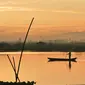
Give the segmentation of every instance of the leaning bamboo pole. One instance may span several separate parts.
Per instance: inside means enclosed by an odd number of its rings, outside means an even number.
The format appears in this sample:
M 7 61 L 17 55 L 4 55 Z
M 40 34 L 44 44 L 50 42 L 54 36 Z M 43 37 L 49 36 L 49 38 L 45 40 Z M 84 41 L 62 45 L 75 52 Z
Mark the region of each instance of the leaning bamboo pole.
M 18 65 L 18 68 L 16 72 L 16 68 L 14 56 L 13 58 L 13 64 L 8 54 L 7 55 L 9 61 L 13 69 L 15 74 L 15 79 L 17 83 L 17 79 L 20 83 L 20 80 L 18 76 L 20 68 L 20 67 L 22 56 L 24 49 L 24 48 L 28 34 L 29 32 L 34 19 L 33 17 L 32 19 L 28 29 L 26 34 L 25 39 L 22 46 L 20 57 Z
M 22 56 L 24 49 L 27 37 L 29 32 L 34 19 L 34 17 L 33 17 L 29 26 L 24 40 L 21 51 L 19 62 L 18 67 L 17 74 L 16 72 L 17 76 L 18 76 L 20 68 L 20 67 Z
M 13 62 L 15 70 L 15 79 L 17 83 L 17 78 L 20 83 L 20 80 L 16 72 L 16 69 L 15 60 L 13 56 Z
M 15 80 L 17 82 L 17 78 L 20 83 L 20 80 L 16 72 L 16 66 L 15 66 L 15 61 L 13 56 L 13 64 L 8 54 L 7 55 L 9 61 L 13 69 L 15 74 Z M 14 65 L 13 65 L 14 64 Z

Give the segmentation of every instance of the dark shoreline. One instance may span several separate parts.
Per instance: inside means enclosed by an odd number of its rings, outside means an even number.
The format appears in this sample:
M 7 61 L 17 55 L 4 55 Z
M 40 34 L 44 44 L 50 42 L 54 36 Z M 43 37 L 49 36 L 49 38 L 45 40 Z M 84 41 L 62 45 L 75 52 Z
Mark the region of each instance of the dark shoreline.
M 66 43 L 52 43 L 38 42 L 33 42 L 29 43 L 26 43 L 24 49 L 24 51 L 38 52 L 70 52 L 68 51 L 75 52 L 85 52 L 85 42 L 81 42 L 73 43 L 74 42 Z M 14 43 L 10 43 L 2 42 L 0 44 L 0 52 L 16 52 L 21 51 L 22 45 L 23 43 L 18 42 Z
M 31 51 L 27 50 L 23 52 L 68 52 L 71 50 L 65 51 Z M 1 52 L 21 52 L 19 51 L 0 51 Z M 85 52 L 85 51 L 71 51 L 72 52 Z

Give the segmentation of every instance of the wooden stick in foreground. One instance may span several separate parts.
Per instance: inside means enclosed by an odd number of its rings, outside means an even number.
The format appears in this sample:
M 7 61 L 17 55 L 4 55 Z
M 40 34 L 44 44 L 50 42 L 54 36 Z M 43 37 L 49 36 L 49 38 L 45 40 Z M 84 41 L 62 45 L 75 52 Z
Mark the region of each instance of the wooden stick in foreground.
M 21 61 L 24 48 L 26 41 L 27 37 L 29 32 L 34 19 L 35 18 L 32 18 L 31 22 L 27 31 L 24 42 L 23 43 L 23 44 L 20 57 L 18 66 L 17 75 L 19 74 L 20 65 Z
M 17 83 L 17 78 L 20 83 L 20 80 L 17 74 L 16 75 L 16 70 L 15 61 L 13 57 L 13 64 L 9 56 L 8 54 L 7 56 L 9 61 L 13 69 L 15 74 L 16 81 Z M 13 65 L 14 62 L 14 67 Z
M 16 69 L 15 60 L 13 56 L 13 60 L 15 72 L 15 79 L 17 83 L 17 78 L 20 83 L 20 80 L 16 72 Z

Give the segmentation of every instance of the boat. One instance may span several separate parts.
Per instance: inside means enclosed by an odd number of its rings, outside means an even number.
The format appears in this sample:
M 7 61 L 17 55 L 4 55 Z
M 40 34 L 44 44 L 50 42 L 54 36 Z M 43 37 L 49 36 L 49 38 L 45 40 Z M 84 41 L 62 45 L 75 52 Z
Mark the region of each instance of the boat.
M 49 60 L 47 61 L 71 61 L 76 62 L 76 58 L 77 60 L 76 56 L 75 58 L 70 58 L 72 59 L 66 58 L 48 58 Z

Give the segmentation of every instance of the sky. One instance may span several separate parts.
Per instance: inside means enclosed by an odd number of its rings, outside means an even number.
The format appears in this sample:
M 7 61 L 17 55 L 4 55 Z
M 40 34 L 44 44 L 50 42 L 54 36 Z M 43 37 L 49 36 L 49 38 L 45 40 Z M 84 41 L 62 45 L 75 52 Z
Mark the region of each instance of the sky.
M 24 37 L 28 27 L 33 16 L 35 19 L 33 23 L 32 27 L 29 34 L 29 39 L 32 40 L 56 40 L 59 35 L 70 32 L 84 32 L 85 30 L 85 0 L 0 0 L 0 41 L 17 41 L 20 37 L 23 40 Z

